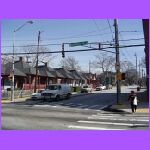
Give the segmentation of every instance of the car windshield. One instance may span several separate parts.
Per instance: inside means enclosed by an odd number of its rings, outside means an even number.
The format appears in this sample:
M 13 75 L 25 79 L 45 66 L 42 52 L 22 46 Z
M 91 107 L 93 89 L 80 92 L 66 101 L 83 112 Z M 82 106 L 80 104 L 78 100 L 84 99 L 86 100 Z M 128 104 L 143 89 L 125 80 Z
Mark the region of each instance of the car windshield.
M 88 88 L 88 86 L 83 86 L 83 88 Z
M 49 85 L 51 86 L 47 86 L 46 89 L 51 90 L 58 90 L 58 85 Z
M 39 90 L 38 93 L 42 93 L 43 90 Z

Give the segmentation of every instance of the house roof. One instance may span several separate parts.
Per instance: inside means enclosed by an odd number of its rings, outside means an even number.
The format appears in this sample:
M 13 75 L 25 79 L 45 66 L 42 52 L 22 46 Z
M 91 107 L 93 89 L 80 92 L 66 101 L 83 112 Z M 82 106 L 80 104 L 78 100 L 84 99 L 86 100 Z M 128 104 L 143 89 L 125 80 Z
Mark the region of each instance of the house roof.
M 10 75 L 12 71 L 12 63 L 8 63 L 8 64 L 2 66 L 2 74 L 5 75 Z M 17 76 L 21 76 L 25 77 L 26 75 L 26 74 L 19 70 L 20 69 L 14 68 L 14 75 Z
M 75 79 L 80 80 L 81 79 L 79 75 L 77 74 L 76 70 L 70 70 L 71 73 L 74 78 Z
M 75 70 L 70 70 L 70 72 L 72 72 L 76 77 L 76 79 L 85 80 L 87 79 L 85 78 L 84 78 L 82 74 Z
M 90 78 L 88 74 L 86 73 L 82 73 L 82 75 L 85 79 L 90 80 Z
M 54 74 L 56 76 L 54 77 L 61 78 L 66 78 L 62 75 L 64 74 L 62 74 L 58 71 L 55 69 L 48 67 L 48 70 Z
M 23 61 L 16 61 L 14 65 L 15 67 L 16 68 L 26 74 L 30 74 L 35 75 L 36 73 L 36 69 L 31 67 L 29 64 Z
M 40 76 L 44 76 L 52 78 L 55 78 L 56 77 L 54 72 L 48 70 L 50 69 L 46 68 L 48 67 L 44 65 L 45 66 L 38 66 L 39 74 Z
M 70 73 L 67 69 L 63 68 L 55 68 L 56 72 L 57 71 L 65 77 L 63 78 L 74 79 L 73 74 L 72 76 L 71 71 Z

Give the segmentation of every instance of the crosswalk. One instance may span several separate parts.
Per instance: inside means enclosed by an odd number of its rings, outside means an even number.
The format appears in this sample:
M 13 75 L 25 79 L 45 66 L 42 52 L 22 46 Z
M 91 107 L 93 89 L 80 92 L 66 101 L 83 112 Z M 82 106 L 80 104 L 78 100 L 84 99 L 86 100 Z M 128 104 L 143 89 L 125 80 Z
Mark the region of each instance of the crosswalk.
M 81 109 L 79 108 L 86 109 L 100 110 L 103 109 L 105 107 L 104 104 L 99 105 L 93 104 L 93 105 L 85 103 L 86 104 L 78 103 L 72 103 L 58 102 L 49 103 L 51 102 L 45 102 L 43 103 L 42 101 L 41 103 L 37 103 L 33 106 L 37 107 L 36 106 L 46 107 L 50 106 L 54 107 L 58 107 L 62 106 L 72 108 L 77 108 Z
M 144 113 L 141 114 L 139 113 L 132 114 L 128 113 L 119 113 L 101 112 L 94 115 L 92 115 L 87 118 L 88 119 L 83 120 L 79 120 L 75 123 L 71 125 L 68 126 L 69 129 L 78 129 L 83 130 L 81 129 L 88 130 L 139 130 L 144 130 L 149 128 L 149 121 L 148 114 Z

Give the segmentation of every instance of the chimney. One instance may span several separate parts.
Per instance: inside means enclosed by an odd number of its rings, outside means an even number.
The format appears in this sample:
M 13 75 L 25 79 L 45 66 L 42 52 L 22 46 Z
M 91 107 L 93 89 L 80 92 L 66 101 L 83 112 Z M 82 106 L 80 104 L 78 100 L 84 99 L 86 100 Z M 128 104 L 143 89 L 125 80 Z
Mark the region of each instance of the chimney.
M 19 61 L 22 62 L 23 61 L 23 57 L 19 57 Z
M 45 67 L 47 67 L 47 62 L 45 62 Z

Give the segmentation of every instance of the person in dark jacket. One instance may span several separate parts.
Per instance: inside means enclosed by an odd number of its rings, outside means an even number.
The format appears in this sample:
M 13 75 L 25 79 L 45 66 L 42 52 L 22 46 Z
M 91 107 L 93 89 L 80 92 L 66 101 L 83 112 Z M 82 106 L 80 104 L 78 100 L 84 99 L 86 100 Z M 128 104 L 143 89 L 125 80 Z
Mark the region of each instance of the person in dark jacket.
M 131 91 L 131 95 L 130 93 L 128 100 L 130 102 L 131 108 L 132 113 L 136 112 L 137 106 L 137 96 L 135 92 L 133 91 Z

